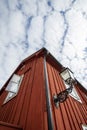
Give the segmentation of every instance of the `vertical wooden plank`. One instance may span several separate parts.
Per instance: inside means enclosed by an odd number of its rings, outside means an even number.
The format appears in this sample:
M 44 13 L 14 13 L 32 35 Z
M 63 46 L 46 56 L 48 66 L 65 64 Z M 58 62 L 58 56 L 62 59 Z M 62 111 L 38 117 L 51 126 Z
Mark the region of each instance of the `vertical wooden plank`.
M 31 98 L 29 107 L 26 124 L 25 130 L 31 129 L 30 130 L 38 129 L 43 130 L 43 125 L 42 125 L 43 123 L 42 118 L 43 120 L 42 114 L 42 110 L 41 101 L 42 103 L 41 98 L 41 89 L 43 85 L 42 83 L 43 79 L 42 74 L 42 68 L 43 70 L 42 66 L 43 64 L 41 63 L 41 59 L 39 58 L 36 64 L 34 79 L 34 80 L 32 88 Z
M 17 113 L 18 107 L 18 105 L 21 112 L 21 109 L 22 109 L 19 104 L 21 104 L 23 101 L 20 99 L 24 97 L 24 93 L 25 91 L 23 91 L 24 84 L 26 83 L 26 80 L 28 80 L 26 79 L 27 77 L 25 79 L 25 76 L 23 77 L 23 80 L 21 85 L 18 94 L 17 94 L 16 98 L 15 98 L 16 100 L 15 100 L 15 106 L 14 106 L 14 109 L 11 118 L 10 118 L 10 123 L 17 123 L 18 119 L 17 119 L 16 113 Z M 17 119 L 15 122 L 15 119 Z M 25 90 L 25 88 L 24 89 Z M 19 115 L 19 113 L 18 114 Z M 26 66 L 27 67 L 27 66 Z M 26 68 L 25 69 L 26 69 Z M 21 108 L 21 109 L 20 109 Z
M 61 129 L 61 127 L 62 125 L 63 130 L 64 128 L 62 120 L 61 113 L 60 114 L 59 110 L 57 114 L 57 110 L 54 105 L 53 103 L 53 109 L 52 108 L 53 112 L 53 118 L 54 116 L 53 120 L 54 118 L 55 129 Z M 53 102 L 53 97 L 55 93 L 56 95 L 56 89 L 55 88 L 53 79 L 51 69 L 49 64 L 47 63 L 48 72 L 49 82 L 50 89 L 51 95 L 51 101 Z M 60 124 L 61 124 L 61 125 L 60 125 Z
M 31 71 L 29 73 L 31 74 L 28 74 L 27 78 L 29 78 L 28 81 L 24 86 L 26 88 L 25 92 L 25 96 L 24 101 L 21 112 L 20 118 L 18 123 L 22 125 L 23 125 L 24 128 L 26 124 L 26 120 L 29 108 L 28 109 L 30 102 L 30 101 L 32 90 L 32 86 L 34 75 L 35 69 L 36 61 L 37 60 L 33 61 Z
M 44 112 L 44 121 L 43 119 L 44 123 L 44 129 L 42 130 L 48 130 L 48 125 L 47 116 L 47 112 L 48 111 Z
M 63 86 L 59 75 L 59 74 L 58 70 L 55 69 L 54 71 L 55 77 L 54 77 L 56 85 L 57 93 L 59 93 L 59 92 L 64 90 L 64 88 L 65 90 L 64 85 Z M 68 122 L 69 122 L 67 126 L 69 125 L 69 129 L 72 130 L 74 130 L 75 129 L 72 118 L 70 114 L 69 108 L 67 102 L 67 100 L 64 104 L 65 111 L 67 115 Z M 61 114 L 62 118 L 64 118 L 63 114 L 61 113 L 64 113 L 62 110 L 61 104 L 60 107 L 57 109 L 60 109 Z M 66 123 L 67 125 L 66 120 L 64 123 L 64 119 L 62 119 L 63 124 L 64 124 Z M 60 124 L 61 124 L 61 123 L 60 122 Z M 64 125 L 64 126 L 65 126 L 66 125 Z M 62 129 L 62 128 L 61 127 L 61 129 Z M 65 129 L 65 128 L 64 127 L 64 129 Z
M 27 90 L 29 86 L 28 87 L 28 83 L 30 79 L 30 71 L 32 70 L 30 70 L 26 73 L 25 74 L 23 80 L 25 81 L 23 85 L 23 82 L 21 87 L 22 91 L 18 96 L 20 97 L 20 102 L 18 99 L 18 103 L 17 108 L 15 113 L 15 117 L 13 122 L 16 124 L 19 124 L 20 116 L 22 113 L 23 108 L 24 104 L 25 101 L 26 103 L 25 99 L 26 93 L 27 95 Z M 28 67 L 32 65 L 30 64 L 28 65 L 28 63 L 26 68 L 30 68 Z M 25 110 L 26 110 L 26 109 L 25 108 Z M 23 119 L 23 118 L 22 117 L 22 119 Z

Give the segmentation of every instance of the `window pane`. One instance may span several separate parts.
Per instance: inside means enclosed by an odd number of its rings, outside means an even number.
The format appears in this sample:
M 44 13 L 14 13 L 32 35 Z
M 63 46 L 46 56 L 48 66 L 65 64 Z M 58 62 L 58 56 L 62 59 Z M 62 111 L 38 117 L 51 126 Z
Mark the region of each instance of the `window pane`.
M 3 104 L 4 104 L 10 100 L 14 97 L 16 96 L 16 94 L 11 92 L 9 92 Z
M 12 92 L 17 93 L 18 87 L 18 83 L 15 83 L 10 81 L 10 82 L 7 87 L 6 90 Z
M 11 98 L 14 94 L 15 93 L 9 92 L 8 94 L 8 98 Z
M 17 93 L 18 89 L 18 84 L 14 83 L 15 82 L 10 82 L 10 90 L 8 91 L 12 92 Z
M 6 103 L 7 102 L 15 96 L 17 95 L 18 91 L 22 81 L 24 75 L 19 76 L 19 75 L 14 74 L 12 78 L 8 84 L 8 86 L 6 88 L 7 91 L 9 91 L 8 95 L 7 95 L 5 100 L 4 103 Z M 15 81 L 17 82 L 14 82 Z
M 64 80 L 68 80 L 66 79 L 70 78 L 70 76 L 68 70 L 66 69 L 65 71 L 61 73 L 61 75 L 63 79 Z
M 6 90 L 12 92 L 17 93 L 18 89 L 19 89 L 20 83 L 22 80 L 23 76 L 21 76 L 14 74 L 12 78 L 8 84 L 8 87 L 7 85 Z
M 18 75 L 14 74 L 11 80 L 12 81 L 16 83 L 19 83 L 21 77 Z

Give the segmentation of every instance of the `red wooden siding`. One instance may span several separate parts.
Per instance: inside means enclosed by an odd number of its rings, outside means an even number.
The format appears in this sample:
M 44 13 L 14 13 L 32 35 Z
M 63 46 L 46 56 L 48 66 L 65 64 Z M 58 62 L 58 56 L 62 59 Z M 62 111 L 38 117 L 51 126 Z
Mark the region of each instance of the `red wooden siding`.
M 51 96 L 52 105 L 53 109 L 53 116 L 55 123 L 54 123 L 56 127 L 57 130 L 68 130 L 66 129 L 73 130 L 78 130 L 82 129 L 81 126 L 81 124 L 87 124 L 87 99 L 85 98 L 85 94 L 80 90 L 78 85 L 79 84 L 75 85 L 75 87 L 82 101 L 82 103 L 79 102 L 72 97 L 70 95 L 69 97 L 65 102 L 61 103 L 58 109 L 54 106 L 54 104 L 52 100 L 54 94 L 59 93 L 59 92 L 64 90 L 65 88 L 65 86 L 60 76 L 59 75 L 60 69 L 58 72 L 58 69 L 54 67 L 55 65 L 55 63 L 53 67 L 53 65 L 50 64 L 52 63 L 47 63 L 48 72 L 50 88 Z M 48 60 L 49 62 L 49 59 Z
M 43 60 L 42 56 L 41 58 L 35 58 L 35 59 L 30 61 L 25 64 L 25 66 L 24 70 L 18 69 L 20 70 L 16 73 L 20 75 L 23 74 L 29 67 L 30 69 L 25 74 L 19 91 L 17 96 L 8 102 L 9 103 L 3 104 L 4 98 L 5 100 L 6 94 L 7 92 L 4 91 L 0 98 L 1 99 L 0 106 L 1 104 L 0 113 L 0 120 L 2 120 L 4 122 L 9 122 L 9 123 L 18 125 L 23 126 L 23 129 L 26 130 L 31 130 L 38 129 L 43 130 L 47 128 L 47 116 L 46 105 L 45 94 L 44 77 Z
M 18 130 L 22 128 L 24 130 L 48 130 L 48 121 L 47 114 L 45 85 L 44 68 L 44 51 L 43 49 L 41 50 L 30 57 L 25 59 L 19 66 L 16 70 L 15 73 L 19 75 L 25 74 L 24 75 L 23 80 L 20 87 L 18 94 L 12 99 L 5 104 L 3 104 L 4 100 L 5 99 L 8 92 L 3 89 L 4 91 L 1 92 L 0 101 L 0 121 L 4 122 L 5 123 L 0 123 L 0 130 Z M 55 106 L 53 100 L 53 95 L 65 89 L 65 86 L 59 74 L 62 68 L 62 66 L 58 63 L 56 61 L 52 56 L 48 54 L 46 63 L 47 65 L 47 69 L 49 85 L 50 95 L 51 96 L 50 101 L 51 99 L 52 114 L 53 120 L 54 130 L 82 130 L 81 124 L 87 124 L 87 102 L 86 93 L 80 89 L 80 84 L 76 83 L 75 87 L 82 101 L 82 103 L 79 102 L 70 96 L 69 97 L 65 102 L 61 103 L 57 110 Z M 15 128 L 11 127 L 11 125 L 16 126 Z M 4 88 L 8 85 L 6 84 L 5 84 Z M 9 128 L 6 127 L 10 126 L 9 127 Z M 46 54 L 46 49 L 45 52 Z
M 11 124 L 0 121 L 0 130 L 24 130 L 19 126 L 18 126 Z

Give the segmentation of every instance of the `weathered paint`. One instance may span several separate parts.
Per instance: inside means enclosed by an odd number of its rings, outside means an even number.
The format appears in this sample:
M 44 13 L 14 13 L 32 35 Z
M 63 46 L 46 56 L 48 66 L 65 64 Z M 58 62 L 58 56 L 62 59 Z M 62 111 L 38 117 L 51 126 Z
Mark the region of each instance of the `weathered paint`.
M 47 51 L 45 49 L 41 49 L 41 50 L 29 57 L 24 60 L 15 71 L 12 75 L 15 73 L 20 75 L 24 74 L 24 77 L 22 82 L 18 93 L 17 96 L 12 99 L 5 104 L 3 104 L 4 100 L 5 99 L 8 92 L 5 89 L 11 77 L 9 79 L 5 85 L 4 84 L 3 88 L 0 93 L 0 121 L 3 123 L 0 123 L 0 130 L 17 130 L 15 129 L 20 130 L 21 128 L 24 130 L 37 130 L 35 129 L 42 130 L 48 130 L 48 122 L 47 113 L 46 96 L 44 68 L 44 55 Z M 46 61 L 47 70 L 49 86 L 50 96 L 51 105 L 52 109 L 52 116 L 53 120 L 54 130 L 82 130 L 81 124 L 87 124 L 87 98 L 86 91 L 78 82 L 75 86 L 76 89 L 82 101 L 82 103 L 79 102 L 70 96 L 69 97 L 65 102 L 61 103 L 57 110 L 55 106 L 53 100 L 53 95 L 65 89 L 65 86 L 59 74 L 62 68 L 62 65 L 55 60 L 52 56 L 51 54 L 48 54 Z M 11 125 L 16 126 L 15 128 L 11 127 Z M 10 126 L 9 127 L 9 128 L 6 127 Z

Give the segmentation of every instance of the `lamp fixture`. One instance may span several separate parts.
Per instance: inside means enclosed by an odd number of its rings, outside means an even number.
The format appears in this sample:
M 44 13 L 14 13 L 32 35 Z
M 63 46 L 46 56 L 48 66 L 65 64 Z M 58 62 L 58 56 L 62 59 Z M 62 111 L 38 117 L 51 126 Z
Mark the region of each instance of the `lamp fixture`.
M 74 83 L 75 80 L 74 75 L 72 71 L 68 68 L 64 68 L 62 72 L 60 72 L 60 75 L 65 82 L 66 84 L 71 85 L 73 81 Z
M 69 88 L 68 88 L 53 96 L 54 103 L 57 108 L 59 105 L 59 103 L 61 103 L 65 101 L 68 97 L 68 95 L 72 92 L 73 86 L 74 81 L 75 83 L 75 79 L 72 71 L 68 68 L 64 68 L 62 72 L 61 71 L 60 75 L 67 85 L 69 85 Z

